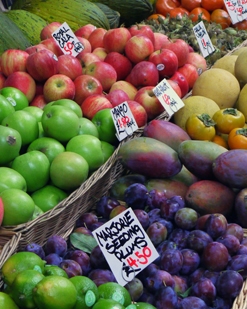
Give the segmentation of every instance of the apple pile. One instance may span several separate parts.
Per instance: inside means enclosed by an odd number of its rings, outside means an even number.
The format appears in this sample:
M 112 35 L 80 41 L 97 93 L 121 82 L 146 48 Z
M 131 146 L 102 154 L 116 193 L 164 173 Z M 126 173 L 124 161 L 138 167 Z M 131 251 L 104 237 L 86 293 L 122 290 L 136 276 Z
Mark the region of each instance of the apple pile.
M 88 24 L 75 31 L 75 35 L 85 48 L 75 57 L 63 53 L 51 35 L 62 24 L 58 22 L 52 22 L 43 28 L 40 34 L 41 40 L 39 44 L 29 47 L 25 50 L 7 50 L 1 55 L 0 74 L 0 88 L 10 86 L 20 89 L 27 97 L 30 105 L 43 108 L 47 103 L 60 99 L 71 99 L 81 106 L 84 118 L 92 119 L 96 112 L 102 109 L 114 107 L 127 100 L 138 126 L 142 127 L 150 120 L 162 114 L 164 108 L 153 93 L 152 89 L 165 77 L 180 98 L 184 97 L 191 89 L 199 74 L 207 68 L 206 61 L 200 54 L 196 52 L 182 39 L 171 40 L 164 34 L 152 30 L 151 26 L 138 24 L 130 26 L 129 28 L 123 27 L 108 30 Z

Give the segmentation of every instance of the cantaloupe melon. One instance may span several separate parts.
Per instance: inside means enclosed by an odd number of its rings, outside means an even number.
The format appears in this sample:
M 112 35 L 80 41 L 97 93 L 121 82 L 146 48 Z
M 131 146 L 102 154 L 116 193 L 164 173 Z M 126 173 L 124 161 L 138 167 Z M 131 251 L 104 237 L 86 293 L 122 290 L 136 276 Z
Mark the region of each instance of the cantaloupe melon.
M 225 70 L 231 73 L 235 76 L 235 64 L 236 60 L 238 57 L 238 55 L 227 55 L 219 59 L 213 64 L 212 68 L 220 68 Z

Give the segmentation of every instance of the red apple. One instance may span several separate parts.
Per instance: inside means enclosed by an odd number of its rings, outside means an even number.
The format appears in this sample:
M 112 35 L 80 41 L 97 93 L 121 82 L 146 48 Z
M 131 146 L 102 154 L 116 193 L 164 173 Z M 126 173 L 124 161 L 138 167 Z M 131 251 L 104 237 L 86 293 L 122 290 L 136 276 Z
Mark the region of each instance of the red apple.
M 138 127 L 140 128 L 146 125 L 147 123 L 147 118 L 148 120 L 147 114 L 143 106 L 137 102 L 133 100 L 128 100 L 127 102 L 132 113 L 134 117 Z
M 165 46 L 165 48 L 172 50 L 177 56 L 178 60 L 178 67 L 182 66 L 186 63 L 189 53 L 189 47 L 187 42 L 182 39 L 175 39 Z
M 189 89 L 189 85 L 184 75 L 181 73 L 177 71 L 176 71 L 170 79 L 176 82 L 179 86 L 181 90 L 181 96 L 182 98 L 188 93 Z
M 103 45 L 107 52 L 116 52 L 123 53 L 127 42 L 131 37 L 131 35 L 128 29 L 124 27 L 118 27 L 120 28 L 116 28 L 108 30 L 105 34 L 103 40 Z
M 131 35 L 132 36 L 139 35 L 143 35 L 149 38 L 152 42 L 154 45 L 155 40 L 154 33 L 152 29 L 149 25 L 136 24 L 129 27 L 129 31 Z
M 83 116 L 91 120 L 96 113 L 100 110 L 107 108 L 113 108 L 113 107 L 109 100 L 102 94 L 93 94 L 86 98 L 81 105 Z
M 75 86 L 73 81 L 67 76 L 63 74 L 56 74 L 54 75 L 53 75 L 47 79 L 44 85 L 43 92 L 45 100 L 47 103 L 61 99 L 69 99 L 73 100 L 75 95 Z
M 110 93 L 116 89 L 120 89 L 127 93 L 128 97 L 129 95 L 130 100 L 134 100 L 134 98 L 138 90 L 137 89 L 137 88 L 130 83 L 126 81 L 122 80 L 118 80 L 120 81 L 116 81 L 111 87 L 109 91 L 109 93 Z
M 102 94 L 103 92 L 103 88 L 99 80 L 92 76 L 83 74 L 83 75 L 78 76 L 74 81 L 75 89 L 75 94 L 74 101 L 81 105 L 85 99 L 89 96 L 93 94 Z
M 89 43 L 88 39 L 81 37 L 77 36 L 77 39 L 83 44 L 84 48 L 76 57 L 78 57 L 78 55 L 82 55 L 89 52 L 92 52 L 92 48 L 90 42 Z
M 194 65 L 197 68 L 199 75 L 207 69 L 207 63 L 205 58 L 200 54 L 196 52 L 190 52 L 187 58 L 186 64 L 187 63 Z
M 107 30 L 103 28 L 97 28 L 89 35 L 88 39 L 92 47 L 92 51 L 93 50 L 97 47 L 104 47 L 103 42 L 103 38 Z
M 40 39 L 43 40 L 47 39 L 48 38 L 52 38 L 52 33 L 58 29 L 62 24 L 59 22 L 57 22 L 55 21 L 50 23 L 44 27 L 43 28 L 40 33 Z
M 40 95 L 35 95 L 35 96 L 32 101 L 31 101 L 29 105 L 32 106 L 36 106 L 42 109 L 46 106 L 47 102 L 46 102 L 43 94 L 38 94 Z
M 65 54 L 60 56 L 59 55 L 57 64 L 58 66 L 58 74 L 63 74 L 69 77 L 73 80 L 82 74 L 82 67 L 80 62 L 79 59 L 78 59 L 73 56 L 68 54 Z
M 98 79 L 101 84 L 103 88 L 103 91 L 108 92 L 114 82 L 116 82 L 117 78 L 117 74 L 115 69 L 109 64 L 105 62 L 101 61 L 95 61 L 97 62 L 93 62 L 86 67 L 85 70 L 84 74 L 90 75 L 93 76 Z
M 148 118 L 148 120 L 152 120 L 163 112 L 164 112 L 164 108 L 163 106 L 153 92 L 153 86 L 147 86 L 139 89 L 134 99 L 134 100 L 143 106 L 147 114 Z
M 44 44 L 40 43 L 38 43 L 38 44 L 27 47 L 25 50 L 29 55 L 42 49 L 47 49 L 47 48 Z
M 90 34 L 97 28 L 95 25 L 91 24 L 87 24 L 83 26 L 76 30 L 74 33 L 76 36 L 82 37 L 86 39 L 88 39 Z
M 14 72 L 7 77 L 4 84 L 4 87 L 13 87 L 18 89 L 22 91 L 26 96 L 28 100 L 28 102 L 31 102 L 33 99 L 35 95 L 36 91 L 36 85 L 35 81 L 30 74 L 26 73 L 28 72 L 16 71 L 18 72 Z
M 88 53 L 82 54 L 78 54 L 76 58 L 80 61 L 82 68 L 84 74 L 85 72 L 85 70 L 87 66 L 93 62 L 100 61 L 100 58 L 96 55 L 90 52 Z
M 157 68 L 155 64 L 149 61 L 142 61 L 138 63 L 132 68 L 132 69 L 129 75 L 127 76 L 126 80 L 136 87 L 151 86 L 155 86 L 158 84 L 159 80 L 159 73 Z
M 137 63 L 146 59 L 147 59 L 154 50 L 154 47 L 152 42 L 148 37 L 140 35 L 135 35 L 130 38 L 127 42 L 125 46 L 125 54 L 130 61 L 134 63 Z
M 113 107 L 114 107 L 130 99 L 127 93 L 124 91 L 120 89 L 116 89 L 106 94 L 106 98 L 110 101 Z
M 187 63 L 185 63 L 182 67 L 178 68 L 178 72 L 182 73 L 186 79 L 189 85 L 189 89 L 193 89 L 192 88 L 195 82 L 199 76 L 199 74 L 196 67 L 194 65 Z
M 27 58 L 26 65 L 28 73 L 36 80 L 34 81 L 44 81 L 46 80 L 53 75 L 58 73 L 58 59 L 56 55 L 51 51 L 46 49 L 42 49 L 32 54 Z
M 46 39 L 41 41 L 40 43 L 46 46 L 46 48 L 53 52 L 57 57 L 63 54 L 63 52 L 59 46 L 53 38 L 48 38 Z
M 112 51 L 114 52 L 109 52 L 105 58 L 104 61 L 108 63 L 114 67 L 117 73 L 117 80 L 124 80 L 130 73 L 133 66 L 130 60 L 124 55 L 118 52 L 116 52 Z
M 13 72 L 20 71 L 26 71 L 26 62 L 29 55 L 26 51 L 17 49 L 7 49 L 2 53 L 1 58 L 1 71 L 6 77 L 13 73 Z
M 108 53 L 107 52 L 105 48 L 103 47 L 99 47 L 95 48 L 92 52 L 94 54 L 98 56 L 101 61 L 105 61 L 104 60 L 106 57 Z
M 162 33 L 158 32 L 154 32 L 154 49 L 155 51 L 161 49 L 161 48 L 165 48 L 166 44 L 167 44 L 171 41 L 169 41 L 169 37 L 166 35 Z
M 177 70 L 178 68 L 178 59 L 176 54 L 172 51 L 168 49 L 164 48 L 165 49 L 160 49 L 155 51 L 150 55 L 148 60 L 153 63 L 157 67 L 160 79 L 171 77 Z
M 180 88 L 177 82 L 173 80 L 169 79 L 167 81 L 171 87 L 176 93 L 181 99 L 182 97 L 182 93 Z
M 1 90 L 4 86 L 4 83 L 6 79 L 6 78 L 2 72 L 0 72 L 0 88 Z

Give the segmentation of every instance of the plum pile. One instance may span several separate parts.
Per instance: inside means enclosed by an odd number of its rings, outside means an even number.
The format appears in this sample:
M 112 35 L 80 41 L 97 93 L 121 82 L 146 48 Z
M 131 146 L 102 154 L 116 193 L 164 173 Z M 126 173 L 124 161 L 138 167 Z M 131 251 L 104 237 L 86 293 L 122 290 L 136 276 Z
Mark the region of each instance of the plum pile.
M 231 309 L 234 301 L 240 292 L 244 281 L 247 277 L 247 239 L 244 235 L 244 230 L 238 223 L 232 222 L 220 213 L 200 215 L 194 210 L 188 207 L 181 196 L 166 197 L 165 192 L 154 189 L 148 191 L 144 184 L 140 183 L 129 184 L 124 193 L 124 201 L 120 201 L 113 197 L 105 195 L 98 200 L 93 210 L 82 214 L 76 222 L 74 230 L 67 241 L 60 236 L 56 235 L 51 236 L 43 247 L 35 243 L 27 245 L 25 250 L 34 252 L 51 265 L 56 265 L 65 270 L 69 277 L 80 275 L 87 276 L 99 286 L 106 282 L 117 282 L 100 248 L 92 235 L 93 231 L 113 217 L 123 211 L 128 207 L 132 207 L 134 213 L 159 253 L 159 257 L 136 276 L 131 282 L 127 283 L 126 287 L 130 293 L 133 302 L 143 302 L 150 303 L 158 309 L 198 309 Z

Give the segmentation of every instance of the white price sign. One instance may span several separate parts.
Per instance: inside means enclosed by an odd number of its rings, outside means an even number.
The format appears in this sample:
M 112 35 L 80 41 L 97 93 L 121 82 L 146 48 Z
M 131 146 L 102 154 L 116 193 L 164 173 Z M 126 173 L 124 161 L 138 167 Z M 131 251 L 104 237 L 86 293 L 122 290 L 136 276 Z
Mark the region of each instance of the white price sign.
M 60 48 L 63 52 L 65 54 L 71 55 L 75 57 L 82 51 L 84 50 L 84 45 L 80 42 L 71 29 L 65 21 L 57 30 L 52 33 L 52 36 Z
M 206 29 L 204 24 L 203 21 L 201 21 L 193 27 L 193 30 L 196 37 L 197 41 L 199 45 L 200 50 L 204 58 L 213 53 L 215 50 L 214 46 L 213 46 Z
M 156 259 L 160 256 L 131 208 L 127 208 L 126 210 L 115 217 L 92 232 L 110 267 L 118 283 L 124 286 L 133 279 L 140 272 Z
M 116 135 L 119 141 L 121 141 L 128 136 L 131 136 L 138 128 L 137 124 L 127 102 L 124 102 L 119 105 L 111 109 L 111 112 L 114 123 L 116 130 Z
M 168 80 L 164 79 L 154 88 L 153 87 L 153 92 L 165 109 L 169 116 L 169 118 L 176 112 L 185 105 L 184 104 L 183 102 L 167 81 Z
M 232 24 L 235 24 L 244 20 L 247 18 L 247 1 L 245 0 L 224 0 L 225 5 L 232 22 Z

